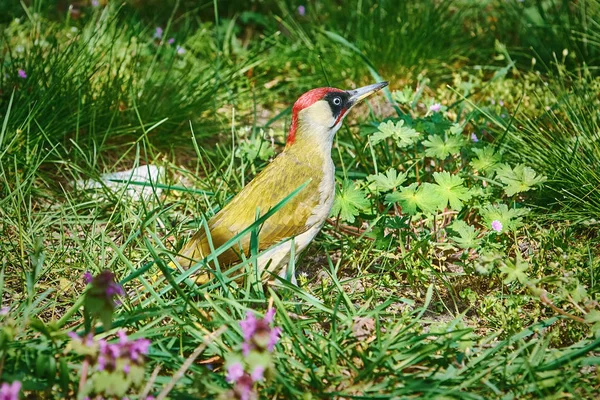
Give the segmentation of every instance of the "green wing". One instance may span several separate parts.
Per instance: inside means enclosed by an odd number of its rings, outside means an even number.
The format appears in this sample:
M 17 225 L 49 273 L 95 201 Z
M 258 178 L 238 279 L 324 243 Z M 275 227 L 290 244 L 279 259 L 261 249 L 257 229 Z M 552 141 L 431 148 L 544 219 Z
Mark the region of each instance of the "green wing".
M 310 180 L 309 184 L 272 216 L 263 223 L 259 233 L 259 250 L 263 250 L 287 238 L 301 234 L 311 227 L 306 224 L 320 200 L 319 184 L 323 178 L 322 162 L 302 162 L 292 155 L 284 152 L 277 157 L 220 211 L 208 222 L 214 249 L 218 248 L 240 232 L 255 222 L 258 208 L 261 217 L 301 185 Z M 179 263 L 186 268 L 196 261 L 203 259 L 211 252 L 205 229 L 200 229 L 180 251 Z M 219 263 L 223 265 L 230 265 L 239 261 L 241 251 L 249 255 L 250 233 L 241 238 L 240 242 L 218 257 Z

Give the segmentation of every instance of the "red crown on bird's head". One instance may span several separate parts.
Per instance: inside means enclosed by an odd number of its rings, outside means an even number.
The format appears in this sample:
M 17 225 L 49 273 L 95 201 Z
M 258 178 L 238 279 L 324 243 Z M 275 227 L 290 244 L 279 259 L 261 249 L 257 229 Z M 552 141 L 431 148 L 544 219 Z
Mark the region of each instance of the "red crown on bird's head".
M 322 87 L 313 89 L 301 95 L 295 103 L 292 109 L 292 120 L 289 133 L 287 139 L 286 145 L 290 145 L 294 143 L 295 139 L 298 120 L 298 113 L 302 110 L 311 106 L 316 102 L 323 99 L 328 93 L 337 92 L 343 92 L 343 90 L 330 87 Z

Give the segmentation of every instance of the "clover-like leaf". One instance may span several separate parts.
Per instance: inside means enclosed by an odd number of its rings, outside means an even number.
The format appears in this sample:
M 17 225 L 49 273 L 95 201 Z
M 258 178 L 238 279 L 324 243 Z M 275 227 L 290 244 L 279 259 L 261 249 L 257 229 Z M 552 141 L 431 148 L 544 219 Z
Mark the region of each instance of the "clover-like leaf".
M 441 159 L 445 159 L 450 155 L 459 154 L 462 143 L 462 136 L 448 136 L 445 141 L 441 136 L 434 135 L 430 135 L 427 140 L 423 141 L 423 145 L 426 147 L 425 154 L 426 156 Z
M 371 141 L 373 145 L 389 138 L 392 138 L 400 148 L 407 147 L 414 143 L 415 139 L 419 136 L 418 132 L 410 127 L 404 126 L 405 120 L 401 120 L 396 123 L 392 121 L 381 122 L 378 127 L 378 131 L 371 136 Z
M 517 280 L 521 283 L 526 283 L 528 280 L 528 275 L 524 272 L 528 270 L 529 264 L 524 260 L 520 257 L 516 257 L 518 258 L 513 262 L 509 260 L 502 266 L 498 269 L 506 275 L 506 276 L 503 282 L 507 284 Z
M 459 135 L 463 132 L 464 126 L 465 125 L 458 123 L 454 123 L 448 130 L 448 132 L 452 135 Z
M 475 148 L 472 150 L 477 154 L 477 158 L 473 159 L 470 163 L 474 170 L 480 171 L 485 173 L 494 171 L 501 161 L 501 153 L 495 152 L 493 146 L 487 146 L 481 149 Z
M 372 174 L 367 177 L 367 181 L 370 183 L 369 188 L 376 192 L 385 192 L 390 191 L 395 189 L 403 183 L 406 179 L 406 173 L 402 173 L 398 174 L 396 170 L 391 168 L 384 173 Z
M 414 93 L 413 89 L 409 86 L 405 86 L 402 90 L 402 91 L 397 90 L 393 91 L 392 96 L 392 97 L 397 103 L 402 104 L 409 104 L 413 99 Z
M 450 239 L 454 242 L 461 248 L 465 249 L 474 248 L 478 247 L 482 239 L 477 238 L 479 231 L 475 227 L 468 225 L 465 221 L 459 220 L 455 220 L 452 224 L 448 226 L 449 230 L 456 232 L 459 236 L 450 236 Z
M 507 186 L 504 189 L 507 196 L 512 196 L 517 193 L 528 191 L 540 185 L 548 179 L 545 176 L 537 175 L 533 169 L 522 164 L 518 164 L 513 168 L 506 164 L 501 164 L 498 168 L 496 172 L 498 179 Z
M 440 204 L 439 200 L 434 191 L 434 185 L 428 183 L 424 183 L 419 186 L 416 182 L 406 187 L 400 188 L 399 192 L 394 192 L 387 195 L 385 199 L 387 203 L 399 203 L 402 208 L 402 211 L 413 216 L 417 213 L 417 208 L 426 213 L 434 213 Z
M 239 158 L 244 158 L 250 161 L 254 161 L 255 159 L 259 159 L 265 161 L 267 160 L 275 154 L 275 152 L 273 148 L 268 141 L 263 140 L 262 138 L 257 136 L 257 137 L 248 139 L 241 142 L 235 152 L 235 156 Z
M 443 172 L 437 172 L 433 174 L 434 180 L 436 181 L 436 185 L 434 185 L 434 193 L 439 199 L 441 209 L 445 208 L 449 203 L 451 209 L 459 211 L 463 206 L 463 201 L 468 201 L 472 196 L 472 195 L 468 188 L 463 185 L 463 179 L 457 175 L 453 175 L 445 171 Z
M 492 225 L 496 220 L 502 225 L 502 231 L 513 231 L 519 228 L 522 224 L 522 217 L 529 213 L 529 209 L 525 208 L 511 208 L 510 210 L 506 204 L 497 204 L 493 205 L 489 204 L 480 208 L 480 214 L 483 220 L 484 224 L 490 231 L 493 230 Z
M 369 207 L 370 203 L 366 196 L 365 192 L 357 188 L 352 181 L 345 181 L 342 186 L 341 190 L 337 191 L 333 206 L 331 212 L 331 216 L 337 216 L 339 215 L 342 220 L 352 223 L 355 221 L 355 217 L 359 215 L 361 211 L 365 211 Z
M 591 329 L 594 334 L 596 338 L 600 337 L 600 311 L 595 309 L 591 309 L 585 316 L 585 322 L 592 325 Z

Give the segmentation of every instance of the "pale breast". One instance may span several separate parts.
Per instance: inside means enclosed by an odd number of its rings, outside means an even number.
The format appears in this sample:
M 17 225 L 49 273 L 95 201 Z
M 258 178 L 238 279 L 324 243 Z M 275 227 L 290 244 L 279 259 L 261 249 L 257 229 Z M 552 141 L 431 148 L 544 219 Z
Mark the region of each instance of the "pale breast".
M 319 203 L 315 208 L 312 214 L 308 219 L 306 224 L 310 227 L 317 225 L 317 226 L 321 226 L 329 215 L 335 198 L 335 167 L 331 158 L 323 162 L 323 172 L 322 179 L 318 186 L 319 194 Z

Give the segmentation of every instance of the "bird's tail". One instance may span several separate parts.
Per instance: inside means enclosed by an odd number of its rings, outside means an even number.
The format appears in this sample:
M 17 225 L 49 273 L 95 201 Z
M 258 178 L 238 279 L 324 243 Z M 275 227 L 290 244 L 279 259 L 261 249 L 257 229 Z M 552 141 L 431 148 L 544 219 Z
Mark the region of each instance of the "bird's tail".
M 179 269 L 180 267 L 186 270 L 193 266 L 200 261 L 205 258 L 204 252 L 202 250 L 202 237 L 197 233 L 187 242 L 176 257 L 174 261 L 169 262 L 167 265 L 168 268 L 174 271 Z M 202 284 L 206 283 L 210 280 L 210 276 L 208 272 L 204 271 L 194 275 L 193 278 L 197 284 Z M 158 279 L 158 274 L 156 274 L 154 278 Z

